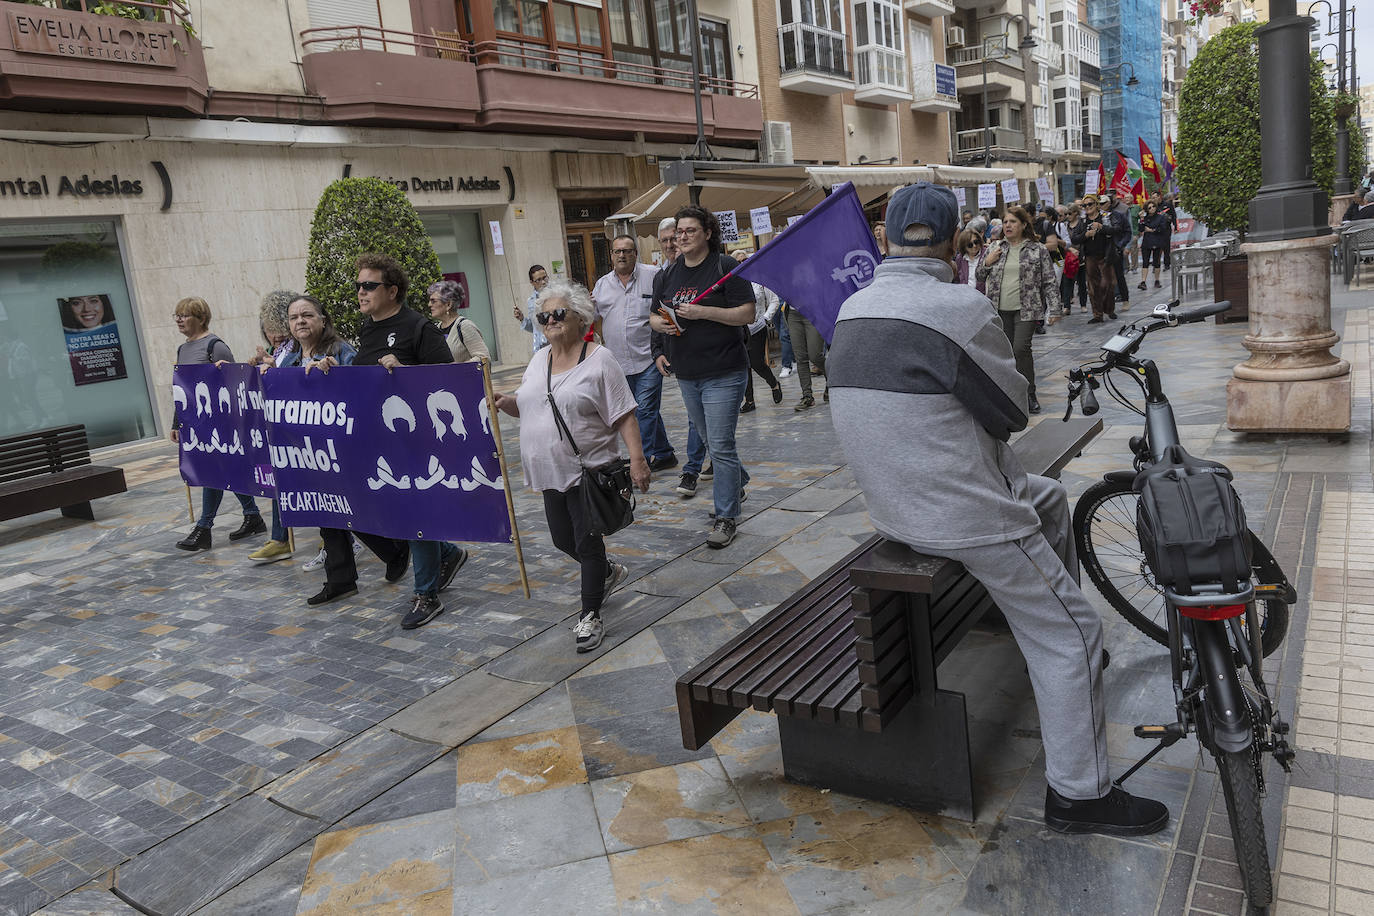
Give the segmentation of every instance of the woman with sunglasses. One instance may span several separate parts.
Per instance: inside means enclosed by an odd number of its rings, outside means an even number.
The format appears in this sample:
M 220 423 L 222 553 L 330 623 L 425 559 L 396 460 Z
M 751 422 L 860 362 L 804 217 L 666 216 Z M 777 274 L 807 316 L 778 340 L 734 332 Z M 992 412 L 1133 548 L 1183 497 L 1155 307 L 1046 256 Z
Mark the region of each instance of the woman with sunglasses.
M 636 402 L 620 365 L 607 349 L 594 342 L 591 330 L 596 310 L 586 287 L 554 280 L 539 293 L 532 316 L 549 343 L 527 366 L 520 387 L 514 394 L 496 394 L 496 407 L 520 420 L 520 454 L 527 484 L 542 493 L 553 544 L 581 565 L 581 607 L 574 633 L 577 652 L 589 652 L 600 646 L 604 632 L 600 611 L 605 597 L 629 576 L 625 566 L 608 560 L 603 536 L 588 533 L 579 493 L 582 467 L 599 467 L 621 457 L 621 444 L 629 455 L 632 481 L 641 491 L 648 491 L 651 473 L 643 453 L 636 414 Z M 582 455 L 575 455 L 555 416 L 554 405 Z
M 985 292 L 985 283 L 976 276 L 977 267 L 981 265 L 984 252 L 984 245 L 980 232 L 967 229 L 959 234 L 956 245 L 957 254 L 955 259 L 956 279 L 958 283 L 974 286 L 978 292 Z

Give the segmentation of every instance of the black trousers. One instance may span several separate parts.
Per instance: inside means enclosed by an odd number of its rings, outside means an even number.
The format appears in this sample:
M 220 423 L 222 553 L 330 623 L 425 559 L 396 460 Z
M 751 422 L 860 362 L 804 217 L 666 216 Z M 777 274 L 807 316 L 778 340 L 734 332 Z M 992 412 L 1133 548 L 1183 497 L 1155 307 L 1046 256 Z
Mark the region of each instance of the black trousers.
M 330 585 L 355 585 L 357 578 L 357 572 L 352 545 L 349 540 L 349 532 L 339 529 L 321 528 L 320 532 L 326 552 L 326 582 Z M 353 535 L 385 563 L 394 562 L 403 553 L 409 554 L 409 542 L 354 531 Z
M 766 326 L 758 332 L 749 336 L 747 343 L 747 351 L 752 372 L 747 376 L 747 385 L 745 399 L 745 403 L 754 403 L 753 373 L 757 373 L 768 385 L 770 390 L 778 386 L 778 381 L 768 364 L 766 351 L 768 334 L 768 330 Z
M 1126 278 L 1126 254 L 1124 250 L 1119 250 L 1118 259 L 1115 264 L 1116 286 L 1116 290 L 1117 298 L 1123 301 L 1128 301 L 1129 297 L 1129 293 Z
M 610 569 L 602 536 L 587 533 L 579 497 L 579 487 L 575 485 L 566 492 L 548 489 L 542 491 L 547 519 L 552 539 L 557 548 L 571 558 L 579 562 L 581 570 L 581 611 L 599 611 L 604 599 L 606 580 Z

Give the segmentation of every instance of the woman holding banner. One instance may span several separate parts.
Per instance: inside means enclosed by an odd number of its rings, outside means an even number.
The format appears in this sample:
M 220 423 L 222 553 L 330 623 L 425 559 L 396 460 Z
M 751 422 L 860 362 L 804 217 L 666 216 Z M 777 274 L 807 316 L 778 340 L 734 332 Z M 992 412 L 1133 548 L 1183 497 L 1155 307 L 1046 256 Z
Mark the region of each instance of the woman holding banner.
M 263 357 L 261 364 L 264 371 L 273 366 L 287 367 L 304 365 L 307 369 L 318 367 L 325 371 L 333 365 L 351 365 L 357 352 L 350 344 L 339 338 L 330 317 L 320 302 L 312 296 L 300 295 L 292 297 L 285 314 L 286 327 L 290 336 L 284 349 L 278 351 L 275 359 L 270 355 Z M 293 555 L 287 531 L 280 521 L 278 506 L 274 500 L 270 540 L 263 547 L 249 555 L 250 560 L 262 564 L 288 559 Z
M 208 330 L 212 314 L 208 303 L 199 297 L 189 297 L 178 301 L 173 315 L 177 328 L 187 339 L 177 348 L 177 365 L 231 362 L 235 359 L 227 344 Z M 224 495 L 223 489 L 202 488 L 202 513 L 189 534 L 175 545 L 179 548 L 190 551 L 209 550 L 212 545 L 211 529 Z M 239 528 L 229 534 L 229 539 L 233 541 L 268 531 L 252 495 L 235 494 L 243 509 L 243 521 Z M 178 420 L 174 415 L 174 422 L 170 437 L 172 442 L 179 442 Z
M 527 484 L 542 492 L 552 540 L 561 551 L 579 562 L 581 570 L 581 613 L 574 629 L 577 652 L 594 651 L 601 643 L 604 631 L 600 611 L 604 598 L 628 577 L 627 567 L 608 560 L 603 537 L 587 533 L 578 492 L 583 465 L 597 468 L 621 457 L 621 444 L 629 455 L 632 482 L 642 491 L 648 491 L 651 473 L 643 453 L 636 415 L 636 402 L 618 362 L 607 349 L 592 341 L 591 329 L 596 310 L 585 286 L 554 281 L 539 293 L 533 317 L 549 343 L 529 364 L 515 394 L 496 394 L 496 407 L 520 419 L 520 451 Z M 576 456 L 555 415 L 556 410 L 582 455 Z

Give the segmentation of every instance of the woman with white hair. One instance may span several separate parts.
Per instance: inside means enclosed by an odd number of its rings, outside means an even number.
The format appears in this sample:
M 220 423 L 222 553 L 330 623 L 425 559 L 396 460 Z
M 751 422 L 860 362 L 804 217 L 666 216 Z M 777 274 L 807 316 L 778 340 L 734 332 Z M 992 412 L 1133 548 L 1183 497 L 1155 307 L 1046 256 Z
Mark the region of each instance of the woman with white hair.
M 445 336 L 455 363 L 474 362 L 484 359 L 490 360 L 490 354 L 481 332 L 474 322 L 459 314 L 459 310 L 466 308 L 468 304 L 466 291 L 461 283 L 451 280 L 442 280 L 429 286 L 427 291 L 431 315 Z
M 496 394 L 496 407 L 520 419 L 520 453 L 527 484 L 542 492 L 552 540 L 561 551 L 579 562 L 581 570 L 581 613 L 574 629 L 577 652 L 593 651 L 601 644 L 604 630 L 600 614 L 604 598 L 629 576 L 626 566 L 608 561 L 603 537 L 589 533 L 581 506 L 579 489 L 583 465 L 596 468 L 622 457 L 621 446 L 629 453 L 631 480 L 642 491 L 648 491 L 650 472 L 642 448 L 636 415 L 636 402 L 617 360 L 592 337 L 595 307 L 586 287 L 555 280 L 540 292 L 533 315 L 549 344 L 532 359 L 515 394 Z M 581 456 L 576 455 L 555 415 L 554 404 Z

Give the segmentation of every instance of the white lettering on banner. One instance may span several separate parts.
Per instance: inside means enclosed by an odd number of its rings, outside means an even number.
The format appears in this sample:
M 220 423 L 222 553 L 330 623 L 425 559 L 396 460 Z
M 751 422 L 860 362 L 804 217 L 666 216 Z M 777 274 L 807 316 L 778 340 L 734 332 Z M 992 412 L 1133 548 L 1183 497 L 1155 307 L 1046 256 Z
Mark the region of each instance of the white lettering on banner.
M 305 491 L 283 491 L 278 496 L 279 505 L 287 511 L 298 512 L 327 512 L 353 516 L 353 511 L 346 497 L 340 494 Z
M 978 184 L 978 208 L 991 208 L 996 206 L 996 184 Z
M 347 405 L 345 401 L 329 402 L 308 401 L 289 399 L 267 399 L 261 405 L 268 422 L 284 425 L 323 426 L 343 426 L 345 434 L 351 434 L 353 427 L 353 419 L 347 415 Z
M 314 449 L 310 436 L 305 436 L 303 446 L 269 446 L 270 459 L 273 467 L 280 468 L 304 468 L 315 471 L 339 473 L 340 469 L 333 439 L 324 439 L 324 448 Z
M 1005 204 L 1015 203 L 1020 201 L 1019 190 L 1019 181 L 1015 178 L 1010 178 L 1001 182 L 1002 193 Z

